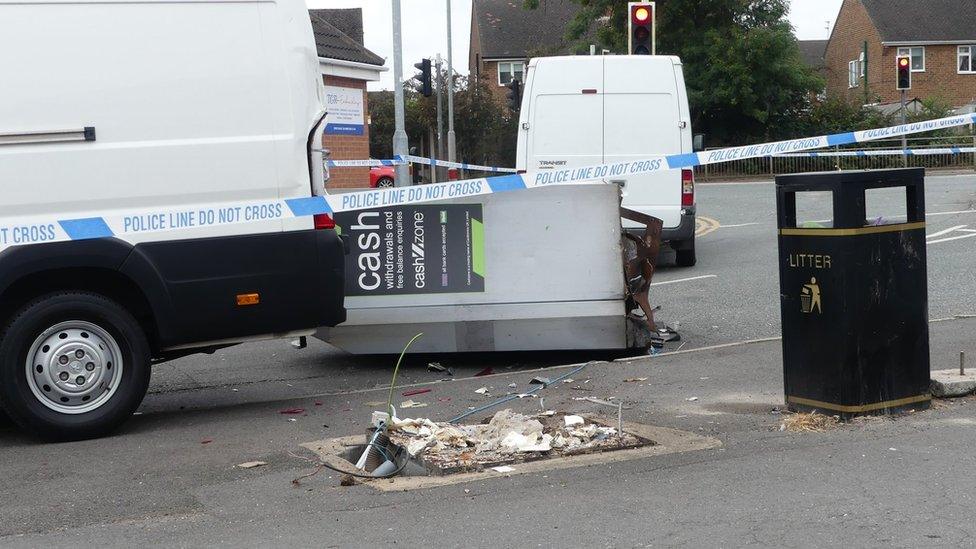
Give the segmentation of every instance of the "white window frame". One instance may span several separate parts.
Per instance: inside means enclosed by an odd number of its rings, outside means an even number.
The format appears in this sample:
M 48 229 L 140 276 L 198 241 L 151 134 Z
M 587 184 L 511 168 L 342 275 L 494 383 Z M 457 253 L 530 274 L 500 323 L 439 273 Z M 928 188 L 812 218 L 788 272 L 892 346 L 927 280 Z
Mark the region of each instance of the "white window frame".
M 862 51 L 859 56 L 859 61 L 858 59 L 859 66 L 858 73 L 860 78 L 864 79 L 865 73 L 865 53 Z
M 848 81 L 849 89 L 853 89 L 859 87 L 861 78 L 859 77 L 860 71 L 860 64 L 858 60 L 851 60 L 848 65 Z
M 958 74 L 976 74 L 976 61 L 974 61 L 974 57 L 976 57 L 976 45 L 960 45 L 957 49 L 957 59 L 956 66 Z M 961 61 L 964 56 L 969 58 L 970 71 L 965 71 L 961 70 L 960 65 Z M 967 50 L 965 54 L 962 51 Z
M 925 72 L 926 62 L 926 52 L 924 46 L 907 46 L 897 48 L 897 52 L 896 57 L 908 56 L 910 58 L 911 68 L 911 72 L 916 73 L 921 72 Z M 913 50 L 921 50 L 921 69 L 915 69 L 914 62 L 915 58 L 913 54 Z
M 525 66 L 525 60 L 509 60 L 507 61 L 497 61 L 497 81 L 499 86 L 504 87 L 508 85 L 508 83 L 503 83 L 501 78 L 503 65 L 508 65 L 508 71 L 514 80 L 517 71 L 515 70 L 516 64 L 521 66 L 522 81 L 524 84 Z

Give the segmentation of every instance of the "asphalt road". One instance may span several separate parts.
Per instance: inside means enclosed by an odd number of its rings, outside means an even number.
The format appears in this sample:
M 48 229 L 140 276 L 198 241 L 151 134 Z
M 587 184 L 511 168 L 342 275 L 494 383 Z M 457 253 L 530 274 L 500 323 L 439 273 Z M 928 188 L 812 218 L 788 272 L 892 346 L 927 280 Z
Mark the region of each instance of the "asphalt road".
M 698 184 L 697 191 L 700 216 L 709 220 L 700 224 L 707 233 L 697 239 L 698 264 L 692 268 L 667 268 L 658 270 L 650 301 L 663 307 L 656 319 L 677 324 L 683 338 L 693 347 L 780 335 L 779 290 L 774 184 L 770 182 Z M 931 319 L 976 313 L 976 279 L 973 274 L 976 239 L 976 228 L 976 178 L 976 174 L 961 176 L 931 176 L 926 179 L 927 235 L 939 235 L 928 239 L 929 314 Z M 886 192 L 873 203 L 868 196 L 868 217 L 894 218 L 905 213 L 904 200 Z M 816 202 L 806 202 L 807 208 L 802 210 L 798 200 L 798 217 L 809 221 L 830 218 L 828 202 L 819 196 Z M 805 210 L 808 217 L 800 217 Z
M 599 411 L 597 406 L 572 400 L 580 395 L 618 398 L 626 404 L 625 418 L 717 437 L 724 445 L 718 449 L 401 493 L 382 493 L 365 486 L 343 488 L 325 471 L 293 488 L 290 480 L 313 469 L 301 456 L 300 443 L 362 433 L 374 402 L 385 399 L 392 357 L 351 357 L 312 340 L 308 349 L 298 351 L 282 341 L 252 343 L 159 365 L 140 413 L 113 438 L 44 446 L 0 423 L 0 547 L 100 545 L 350 546 L 407 545 L 503 547 L 514 546 L 802 546 L 817 545 L 917 546 L 973 544 L 972 496 L 976 483 L 966 472 L 974 462 L 976 401 L 959 401 L 898 419 L 866 421 L 820 434 L 780 432 L 774 408 L 782 402 L 780 342 L 772 341 L 709 347 L 779 335 L 773 184 L 769 183 L 700 184 L 698 194 L 703 223 L 697 267 L 660 269 L 651 301 L 664 307 L 658 318 L 678 325 L 685 345 L 681 354 L 589 366 L 578 378 L 592 380 L 579 392 L 563 387 L 548 389 L 547 407 L 576 411 Z M 928 178 L 930 318 L 937 319 L 976 312 L 976 277 L 972 276 L 976 221 L 976 176 Z M 411 357 L 399 383 L 432 389 L 416 398 L 430 404 L 419 412 L 439 420 L 489 400 L 473 391 L 483 385 L 502 395 L 510 382 L 525 386 L 535 367 L 616 358 L 601 352 Z M 976 357 L 976 319 L 932 323 L 933 367 L 950 367 L 961 349 Z M 432 359 L 454 367 L 457 381 L 443 381 L 423 366 Z M 880 201 L 876 215 L 898 216 L 898 207 L 889 197 Z M 243 471 L 233 465 L 250 460 L 266 460 L 267 466 Z M 538 403 L 516 400 L 515 409 L 530 412 Z M 818 220 L 825 204 L 813 202 L 809 218 Z M 289 417 L 278 412 L 297 405 L 307 412 Z M 623 383 L 623 379 L 648 376 L 646 383 Z M 488 366 L 492 377 L 471 377 Z

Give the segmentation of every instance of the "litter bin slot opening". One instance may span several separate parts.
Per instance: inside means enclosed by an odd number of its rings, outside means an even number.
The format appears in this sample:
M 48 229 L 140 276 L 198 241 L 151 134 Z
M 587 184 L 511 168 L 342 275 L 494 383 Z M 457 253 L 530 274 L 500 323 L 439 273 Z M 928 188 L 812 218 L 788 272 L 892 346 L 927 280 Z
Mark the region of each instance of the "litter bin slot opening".
M 885 188 L 873 188 L 865 190 L 865 209 L 866 213 L 864 226 L 875 226 L 905 223 L 907 218 L 907 187 L 887 187 Z
M 810 228 L 830 228 L 834 226 L 834 199 L 832 191 L 807 191 L 786 193 L 786 200 L 793 203 L 793 220 L 787 220 L 785 227 Z

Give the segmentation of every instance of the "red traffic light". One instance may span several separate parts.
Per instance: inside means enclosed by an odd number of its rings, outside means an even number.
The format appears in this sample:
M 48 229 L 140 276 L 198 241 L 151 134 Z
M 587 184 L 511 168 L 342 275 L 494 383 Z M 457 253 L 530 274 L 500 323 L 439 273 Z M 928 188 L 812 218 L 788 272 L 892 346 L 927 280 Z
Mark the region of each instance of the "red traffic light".
M 644 24 L 648 23 L 651 17 L 651 11 L 649 6 L 632 6 L 632 12 L 631 14 L 633 22 L 637 24 Z

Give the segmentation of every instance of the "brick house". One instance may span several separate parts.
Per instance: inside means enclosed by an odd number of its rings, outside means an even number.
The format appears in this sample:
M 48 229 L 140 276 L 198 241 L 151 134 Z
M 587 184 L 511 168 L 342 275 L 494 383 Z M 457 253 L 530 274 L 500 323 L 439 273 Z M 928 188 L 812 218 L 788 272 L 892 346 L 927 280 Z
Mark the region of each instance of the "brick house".
M 844 0 L 824 54 L 828 96 L 845 98 L 856 103 L 886 105 L 900 102 L 900 92 L 896 90 L 896 58 L 900 55 L 910 55 L 912 64 L 912 88 L 908 93 L 909 98 L 939 98 L 957 109 L 976 104 L 976 0 Z
M 331 158 L 336 160 L 349 159 L 366 159 L 370 157 L 369 144 L 368 104 L 366 89 L 367 82 L 379 80 L 381 72 L 386 70 L 384 59 L 364 47 L 362 11 L 358 8 L 348 9 L 319 9 L 309 10 L 321 70 L 326 88 L 326 106 L 328 110 L 323 146 L 331 151 Z M 331 168 L 328 186 L 332 188 L 369 187 L 369 168 L 364 167 Z
M 474 0 L 472 10 L 468 67 L 470 78 L 487 81 L 497 100 L 504 103 L 507 96 L 507 86 L 514 77 L 524 81 L 524 71 L 530 56 L 555 55 L 572 53 L 573 49 L 565 38 L 565 30 L 579 7 L 569 0 L 543 0 L 535 11 L 523 9 L 521 0 Z

